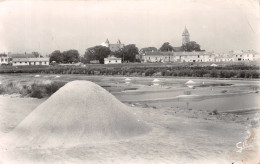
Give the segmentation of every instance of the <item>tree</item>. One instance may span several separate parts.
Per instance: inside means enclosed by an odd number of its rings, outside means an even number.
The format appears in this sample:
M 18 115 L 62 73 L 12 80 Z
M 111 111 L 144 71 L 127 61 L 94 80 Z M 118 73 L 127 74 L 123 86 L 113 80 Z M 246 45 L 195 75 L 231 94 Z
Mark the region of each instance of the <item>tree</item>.
M 79 54 L 80 53 L 76 50 L 71 50 L 65 51 L 61 53 L 59 50 L 56 50 L 50 54 L 50 62 L 54 61 L 58 63 L 75 63 L 80 61 Z
M 76 63 L 80 61 L 79 54 L 80 53 L 76 50 L 67 50 L 69 51 L 65 51 L 61 54 L 63 54 L 64 60 L 63 59 L 64 63 Z
M 108 56 L 111 52 L 109 48 L 108 47 L 100 46 L 96 46 L 94 47 L 88 48 L 85 53 L 84 56 L 84 57 L 86 61 L 86 63 L 90 63 L 91 60 L 98 60 L 102 65 L 104 62 L 104 58 L 108 57 Z
M 165 42 L 161 47 L 159 50 L 162 51 L 172 51 L 173 49 L 173 47 L 168 43 L 170 42 Z
M 157 51 L 157 48 L 155 47 L 147 47 L 140 49 L 140 53 L 150 52 L 153 51 Z
M 56 50 L 50 54 L 50 62 L 53 62 L 54 61 L 58 63 L 63 63 L 64 59 L 63 54 L 58 50 Z
M 201 46 L 194 41 L 190 41 L 192 42 L 189 42 L 184 45 L 182 45 L 182 48 L 183 50 L 191 52 L 192 51 L 201 51 L 200 47 Z
M 116 56 L 117 57 L 122 58 L 123 62 L 126 61 L 131 62 L 135 62 L 136 60 L 136 56 L 138 53 L 139 52 L 138 49 L 135 44 L 131 44 L 124 46 L 124 48 L 122 48 L 122 49 L 112 53 L 112 55 Z

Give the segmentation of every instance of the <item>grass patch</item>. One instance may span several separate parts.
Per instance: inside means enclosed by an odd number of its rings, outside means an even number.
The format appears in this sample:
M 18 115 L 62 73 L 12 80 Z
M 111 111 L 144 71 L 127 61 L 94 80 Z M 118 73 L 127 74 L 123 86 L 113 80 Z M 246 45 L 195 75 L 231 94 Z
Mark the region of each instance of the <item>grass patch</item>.
M 0 94 L 19 94 L 23 96 L 26 96 L 36 98 L 42 98 L 51 96 L 54 93 L 60 88 L 66 84 L 65 82 L 51 82 L 47 84 L 41 83 L 37 83 L 35 82 L 27 85 L 23 85 L 12 83 L 14 82 L 8 82 L 10 83 L 2 84 L 0 86 Z
M 212 111 L 213 116 L 214 115 L 218 115 L 219 113 L 217 109 L 216 109 Z

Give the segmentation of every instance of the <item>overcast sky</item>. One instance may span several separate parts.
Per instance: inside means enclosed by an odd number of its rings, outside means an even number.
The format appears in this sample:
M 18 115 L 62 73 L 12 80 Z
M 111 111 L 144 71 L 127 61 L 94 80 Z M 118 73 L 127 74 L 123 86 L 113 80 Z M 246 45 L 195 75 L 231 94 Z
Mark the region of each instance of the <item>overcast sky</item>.
M 145 1 L 135 1 L 131 0 L 119 1 L 25 1 L 0 1 L 0 52 L 22 53 L 27 52 L 38 51 L 44 55 L 50 53 L 55 50 L 62 50 L 77 49 L 82 55 L 87 48 L 100 44 L 108 38 L 111 43 L 115 43 L 119 38 L 123 44 L 136 44 L 139 49 L 144 47 L 153 46 L 158 48 L 165 42 L 169 42 L 173 46 L 180 46 L 182 41 L 181 35 L 184 29 L 185 25 L 190 33 L 191 40 L 195 41 L 200 44 L 202 49 L 209 51 L 221 52 L 230 50 L 253 49 L 260 52 L 260 44 L 259 40 L 260 36 L 260 12 L 258 0 L 175 0 L 165 1 L 161 0 Z

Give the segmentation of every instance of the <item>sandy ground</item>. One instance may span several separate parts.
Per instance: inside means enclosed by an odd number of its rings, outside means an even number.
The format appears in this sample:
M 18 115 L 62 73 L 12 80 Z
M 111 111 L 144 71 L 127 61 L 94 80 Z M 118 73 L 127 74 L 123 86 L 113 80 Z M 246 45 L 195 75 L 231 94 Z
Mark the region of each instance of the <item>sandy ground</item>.
M 88 143 L 71 147 L 39 148 L 26 147 L 9 150 L 2 146 L 0 153 L 2 163 L 14 161 L 14 163 L 106 163 L 208 163 L 224 163 L 222 164 L 241 163 L 256 164 L 260 162 L 259 156 L 259 131 L 258 124 L 259 116 L 258 114 L 260 106 L 257 101 L 259 94 L 255 92 L 254 88 L 258 85 L 258 81 L 206 80 L 196 79 L 193 81 L 208 83 L 231 83 L 231 86 L 214 86 L 213 90 L 209 87 L 204 87 L 192 89 L 187 88 L 184 84 L 188 79 L 159 79 L 164 84 L 156 85 L 151 85 L 152 78 L 144 78 L 140 80 L 136 78 L 131 78 L 131 82 L 126 84 L 123 77 L 116 78 L 110 77 L 102 78 L 92 77 L 92 79 L 115 95 L 119 100 L 124 101 L 130 108 L 130 112 L 134 114 L 138 119 L 142 120 L 152 127 L 152 131 L 147 134 L 117 141 L 105 142 L 92 144 Z M 22 98 L 18 96 L 6 96 L 0 96 L 0 137 L 4 137 L 28 115 L 37 106 L 46 100 L 44 99 Z M 75 76 L 74 79 L 86 79 L 91 78 L 82 76 Z M 69 81 L 73 78 L 67 76 L 59 80 Z M 9 80 L 18 79 L 13 76 L 9 78 L 3 77 Z M 26 84 L 26 78 L 19 79 Z M 216 115 L 212 111 L 216 108 L 218 112 Z

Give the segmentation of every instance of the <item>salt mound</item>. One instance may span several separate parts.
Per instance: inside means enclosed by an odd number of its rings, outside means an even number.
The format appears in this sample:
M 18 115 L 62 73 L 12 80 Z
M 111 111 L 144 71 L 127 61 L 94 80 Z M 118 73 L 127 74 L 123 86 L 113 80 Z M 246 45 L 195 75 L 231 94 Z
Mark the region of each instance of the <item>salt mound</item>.
M 191 85 L 187 85 L 188 88 L 194 89 L 195 87 Z
M 33 77 L 40 77 L 40 75 L 36 75 Z
M 191 84 L 196 83 L 194 81 L 190 80 L 185 83 L 186 84 Z
M 209 66 L 215 67 L 219 65 L 216 64 L 212 64 Z
M 122 139 L 146 133 L 151 129 L 141 121 L 136 119 L 134 115 L 130 113 L 127 106 L 123 104 L 107 91 L 94 83 L 87 81 L 74 81 L 68 83 L 61 88 L 48 99 L 38 107 L 30 114 L 10 133 L 11 141 L 15 141 L 15 146 L 39 146 L 43 147 L 64 146 L 69 146 L 79 144 L 83 144 L 102 141 Z
M 131 79 L 130 78 L 126 78 L 125 81 L 131 81 Z
M 161 80 L 157 79 L 154 79 L 153 82 L 159 82 Z

